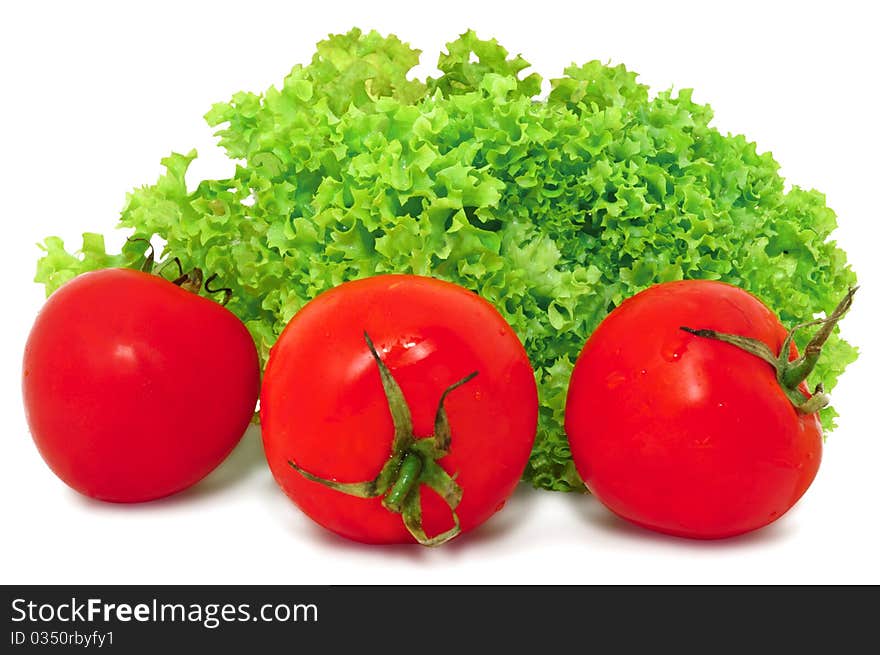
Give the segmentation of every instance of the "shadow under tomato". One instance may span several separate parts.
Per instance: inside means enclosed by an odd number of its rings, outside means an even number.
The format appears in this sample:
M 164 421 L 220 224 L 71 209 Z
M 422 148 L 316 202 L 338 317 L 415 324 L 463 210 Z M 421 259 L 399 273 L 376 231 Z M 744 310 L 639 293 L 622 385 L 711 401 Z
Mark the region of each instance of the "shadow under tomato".
M 251 424 L 239 443 L 222 464 L 197 484 L 169 499 L 177 497 L 194 499 L 228 489 L 239 484 L 261 472 L 271 479 L 271 475 L 265 457 L 259 425 Z
M 526 525 L 526 518 L 533 508 L 538 492 L 527 483 L 520 482 L 501 510 L 497 512 L 483 524 L 472 531 L 457 538 L 444 547 L 451 552 L 463 552 L 486 544 L 495 542 L 506 537 L 517 528 Z
M 306 532 L 306 538 L 313 540 L 325 549 L 362 555 L 369 554 L 402 558 L 412 561 L 423 561 L 440 553 L 457 555 L 503 539 L 518 526 L 523 525 L 525 517 L 533 504 L 534 492 L 527 484 L 521 483 L 506 503 L 504 507 L 481 526 L 437 548 L 425 548 L 414 544 L 366 544 L 344 538 L 318 525 L 301 512 L 278 490 L 279 505 L 287 505 L 275 508 L 272 513 L 281 517 L 290 532 L 299 538 Z M 293 518 L 285 510 L 296 514 Z
M 263 449 L 259 426 L 252 424 L 234 449 L 218 467 L 195 485 L 175 494 L 154 500 L 140 503 L 110 503 L 97 500 L 84 496 L 72 490 L 70 491 L 80 502 L 93 508 L 108 509 L 123 509 L 127 511 L 146 511 L 161 507 L 166 508 L 174 506 L 195 503 L 229 490 L 262 472 L 271 479 L 271 475 L 267 466 Z
M 605 536 L 622 538 L 628 540 L 655 543 L 673 548 L 697 550 L 730 550 L 762 546 L 780 542 L 792 537 L 797 531 L 796 525 L 785 517 L 760 529 L 740 535 L 721 539 L 710 539 L 706 540 L 683 538 L 657 532 L 636 525 L 618 516 L 606 508 L 600 501 L 590 494 L 566 494 L 569 506 L 579 519 L 601 532 Z

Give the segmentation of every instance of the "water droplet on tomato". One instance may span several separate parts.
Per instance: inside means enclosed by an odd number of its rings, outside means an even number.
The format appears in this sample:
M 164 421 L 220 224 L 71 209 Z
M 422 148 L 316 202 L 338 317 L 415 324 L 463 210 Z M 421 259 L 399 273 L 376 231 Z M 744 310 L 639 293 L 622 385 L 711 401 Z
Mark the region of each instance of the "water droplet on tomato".
M 647 374 L 647 370 L 645 369 L 641 369 L 640 371 L 640 375 L 645 375 Z
M 606 387 L 610 390 L 615 388 L 623 384 L 626 380 L 626 376 L 622 372 L 618 371 L 614 371 L 606 377 Z
M 661 356 L 667 361 L 674 363 L 679 362 L 687 349 L 689 344 L 689 340 L 683 336 L 676 334 L 673 338 L 667 341 L 661 348 Z

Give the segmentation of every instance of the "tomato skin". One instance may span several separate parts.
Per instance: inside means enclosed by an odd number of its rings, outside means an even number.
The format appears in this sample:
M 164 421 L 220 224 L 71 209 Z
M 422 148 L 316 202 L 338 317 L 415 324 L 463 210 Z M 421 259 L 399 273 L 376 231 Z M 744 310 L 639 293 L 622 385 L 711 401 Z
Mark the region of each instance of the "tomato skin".
M 259 361 L 253 341 L 243 324 L 223 306 L 185 290 L 157 276 L 128 269 L 104 269 L 76 277 L 52 294 L 38 315 L 26 344 L 23 367 L 23 394 L 27 418 L 35 443 L 48 466 L 68 485 L 83 494 L 100 500 L 125 503 L 145 501 L 167 496 L 196 483 L 218 465 L 237 444 L 251 420 L 259 389 Z
M 733 536 L 768 525 L 791 508 L 813 481 L 821 460 L 822 434 L 818 416 L 798 413 L 776 380 L 772 366 L 735 346 L 683 332 L 679 327 L 704 328 L 760 339 L 778 354 L 787 333 L 774 314 L 755 297 L 736 287 L 715 281 L 680 281 L 653 286 L 625 301 L 607 317 L 588 340 L 573 370 L 566 406 L 566 426 L 576 467 L 591 492 L 616 514 L 638 525 L 673 535 L 709 539 Z
M 398 515 L 384 509 L 379 498 L 365 499 L 349 496 L 305 478 L 287 464 L 290 459 L 314 475 L 347 483 L 373 479 L 391 454 L 393 425 L 377 367 L 366 345 L 363 331 L 367 331 L 411 408 L 415 437 L 430 436 L 441 393 L 451 384 L 476 370 L 478 376 L 449 394 L 445 403 L 452 434 L 450 454 L 437 461 L 464 488 L 458 511 L 462 532 L 475 528 L 502 507 L 520 479 L 532 447 L 537 423 L 537 390 L 528 357 L 513 330 L 489 303 L 466 289 L 436 279 L 409 275 L 382 275 L 343 284 L 318 296 L 294 316 L 270 353 L 261 394 L 261 420 L 266 457 L 278 484 L 307 515 L 324 527 L 352 540 L 377 544 L 415 542 Z M 421 494 L 424 528 L 430 537 L 453 526 L 450 509 L 435 493 L 423 485 Z

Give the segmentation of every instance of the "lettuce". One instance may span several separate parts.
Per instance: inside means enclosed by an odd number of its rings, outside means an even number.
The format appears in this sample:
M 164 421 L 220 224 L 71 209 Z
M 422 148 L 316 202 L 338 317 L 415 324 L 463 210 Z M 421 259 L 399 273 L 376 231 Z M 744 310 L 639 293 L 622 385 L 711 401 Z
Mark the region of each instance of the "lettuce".
M 539 433 L 524 477 L 538 487 L 559 490 L 581 489 L 562 427 L 568 375 L 585 340 L 606 314 L 625 298 L 657 282 L 687 278 L 721 279 L 757 294 L 788 324 L 831 310 L 856 278 L 830 236 L 837 220 L 819 192 L 786 187 L 774 159 L 741 136 L 723 135 L 710 126 L 712 109 L 693 102 L 689 89 L 653 95 L 624 67 L 591 62 L 567 69 L 541 100 L 541 78 L 494 40 L 481 40 L 471 31 L 449 44 L 437 63 L 442 75 L 421 82 L 407 76 L 420 54 L 396 38 L 355 30 L 320 43 L 310 65 L 294 67 L 282 84 L 261 94 L 242 92 L 212 107 L 205 117 L 237 169 L 230 179 L 202 181 L 192 190 L 184 180 L 196 153 L 169 155 L 159 181 L 129 193 L 119 224 L 136 236 L 165 240 L 165 255 L 216 274 L 235 292 L 228 306 L 247 324 L 264 359 L 284 325 L 312 297 L 344 281 L 380 273 L 406 272 L 439 277 L 469 287 L 496 305 L 519 334 L 534 364 L 541 397 Z M 67 253 L 59 238 L 47 238 L 36 278 L 50 292 L 78 273 L 102 267 L 135 264 L 144 253 L 137 241 L 117 255 L 106 254 L 101 236 L 86 233 L 80 257 Z M 830 388 L 857 351 L 834 335 L 814 376 Z M 835 414 L 827 408 L 822 420 L 830 428 Z

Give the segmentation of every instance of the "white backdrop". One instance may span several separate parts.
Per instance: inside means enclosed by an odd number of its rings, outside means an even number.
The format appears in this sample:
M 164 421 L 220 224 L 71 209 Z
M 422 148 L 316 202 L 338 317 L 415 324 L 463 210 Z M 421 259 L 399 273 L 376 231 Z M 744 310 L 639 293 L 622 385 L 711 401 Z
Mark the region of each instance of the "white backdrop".
M 6 318 L 2 321 L 0 399 L 6 424 L 0 439 L 0 583 L 368 583 L 372 582 L 553 583 L 880 582 L 879 482 L 880 436 L 876 420 L 880 288 L 878 192 L 877 66 L 880 60 L 871 3 L 667 2 L 399 2 L 177 2 L 140 3 L 15 3 L 0 19 L 0 181 L 4 236 L 1 256 Z M 484 37 L 494 36 L 513 53 L 521 52 L 546 79 L 570 63 L 598 59 L 625 64 L 653 89 L 694 87 L 696 100 L 712 104 L 720 130 L 743 133 L 776 156 L 788 181 L 824 191 L 841 224 L 836 236 L 859 275 L 862 288 L 842 332 L 863 351 L 834 392 L 840 427 L 830 435 L 817 481 L 795 509 L 771 527 L 733 540 L 703 543 L 665 537 L 631 527 L 611 516 L 593 498 L 519 489 L 505 510 L 475 533 L 436 551 L 410 547 L 367 547 L 341 540 L 310 523 L 277 488 L 262 458 L 259 436 L 253 429 L 224 465 L 195 488 L 169 499 L 139 506 L 115 506 L 90 501 L 67 489 L 43 464 L 28 434 L 21 405 L 20 366 L 24 340 L 44 295 L 32 281 L 39 239 L 56 233 L 75 244 L 82 230 L 110 232 L 129 188 L 156 180 L 161 156 L 198 146 L 200 156 L 191 169 L 192 179 L 222 175 L 230 169 L 201 117 L 211 104 L 243 89 L 260 91 L 280 81 L 293 64 L 308 61 L 319 39 L 355 26 L 392 32 L 423 51 L 419 77 L 431 72 L 442 45 L 470 26 Z

